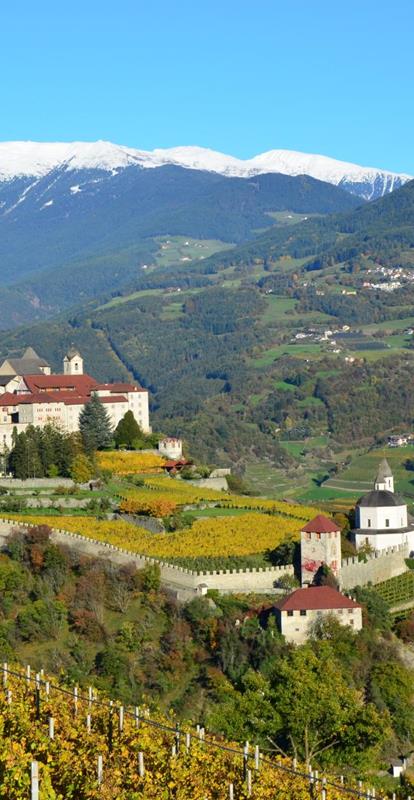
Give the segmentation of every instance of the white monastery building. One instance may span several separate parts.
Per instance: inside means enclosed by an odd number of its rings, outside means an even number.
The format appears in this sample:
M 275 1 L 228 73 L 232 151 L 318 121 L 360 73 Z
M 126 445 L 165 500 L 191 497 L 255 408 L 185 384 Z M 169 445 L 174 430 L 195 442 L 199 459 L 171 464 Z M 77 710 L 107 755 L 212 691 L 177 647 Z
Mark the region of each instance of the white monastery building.
M 414 522 L 408 515 L 407 506 L 403 497 L 394 492 L 394 478 L 387 460 L 383 459 L 380 463 L 373 490 L 359 499 L 356 505 L 356 511 L 355 528 L 352 533 L 354 542 L 357 550 L 366 544 L 378 551 L 402 544 L 408 544 L 410 552 L 414 552 Z
M 83 360 L 78 350 L 71 348 L 65 356 L 63 362 L 63 374 L 52 375 L 50 365 L 38 356 L 32 348 L 28 348 L 21 359 L 8 358 L 0 366 L 0 449 L 11 448 L 14 428 L 19 433 L 25 430 L 28 425 L 43 426 L 52 423 L 69 432 L 76 432 L 79 428 L 79 416 L 81 411 L 93 395 L 97 395 L 107 411 L 114 429 L 127 411 L 131 411 L 144 433 L 150 433 L 148 391 L 138 386 L 127 383 L 99 383 L 83 370 Z

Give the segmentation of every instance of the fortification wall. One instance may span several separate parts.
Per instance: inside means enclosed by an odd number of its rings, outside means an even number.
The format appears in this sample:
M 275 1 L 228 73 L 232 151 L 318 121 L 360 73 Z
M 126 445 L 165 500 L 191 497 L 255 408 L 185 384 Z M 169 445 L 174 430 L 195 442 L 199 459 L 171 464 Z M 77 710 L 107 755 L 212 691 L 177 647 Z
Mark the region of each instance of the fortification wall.
M 409 548 L 408 543 L 394 547 L 390 547 L 385 550 L 378 551 L 368 556 L 366 562 L 358 561 L 357 557 L 348 558 L 342 561 L 341 570 L 341 588 L 346 590 L 351 589 L 358 585 L 364 586 L 369 583 L 376 584 L 401 574 L 407 570 L 405 560 L 409 555 Z
M 263 569 L 227 570 L 212 572 L 198 572 L 164 562 L 144 555 L 140 555 L 108 543 L 102 542 L 60 529 L 52 529 L 52 542 L 72 548 L 77 551 L 95 558 L 108 558 L 115 563 L 122 565 L 133 562 L 139 570 L 149 564 L 159 564 L 162 584 L 167 587 L 184 593 L 183 596 L 200 592 L 199 586 L 203 584 L 208 589 L 215 589 L 223 593 L 270 593 L 275 592 L 275 584 L 284 574 L 293 575 L 293 565 L 280 566 Z M 0 522 L 0 545 L 4 545 L 12 529 L 18 527 L 31 527 L 28 523 L 11 521 L 3 518 Z

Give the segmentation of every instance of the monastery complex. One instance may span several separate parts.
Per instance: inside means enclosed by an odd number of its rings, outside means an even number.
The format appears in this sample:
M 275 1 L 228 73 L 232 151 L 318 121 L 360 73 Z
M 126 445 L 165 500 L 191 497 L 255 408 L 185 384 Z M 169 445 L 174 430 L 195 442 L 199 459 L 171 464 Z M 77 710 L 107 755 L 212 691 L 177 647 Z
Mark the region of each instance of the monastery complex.
M 22 432 L 30 425 L 42 427 L 51 423 L 68 432 L 76 432 L 79 428 L 79 415 L 92 396 L 97 395 L 107 410 L 111 424 L 114 429 L 127 411 L 131 411 L 144 433 L 150 433 L 148 391 L 136 385 L 125 383 L 99 383 L 83 370 L 83 360 L 78 350 L 71 348 L 63 359 L 63 374 L 52 374 L 50 365 L 36 353 L 34 349 L 29 347 L 21 358 L 7 358 L 0 366 L 0 449 L 11 448 L 13 431 Z

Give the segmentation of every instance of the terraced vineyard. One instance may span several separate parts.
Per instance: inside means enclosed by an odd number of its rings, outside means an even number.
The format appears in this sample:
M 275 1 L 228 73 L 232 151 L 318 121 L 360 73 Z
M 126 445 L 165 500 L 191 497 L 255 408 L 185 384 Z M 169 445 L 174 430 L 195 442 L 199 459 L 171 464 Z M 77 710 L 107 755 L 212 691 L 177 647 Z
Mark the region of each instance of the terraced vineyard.
M 391 607 L 411 601 L 414 608 L 414 571 L 407 571 L 407 572 L 376 585 L 375 590 L 387 603 Z
M 254 800 L 305 800 L 312 798 L 339 800 L 374 797 L 373 794 L 329 776 L 318 775 L 288 760 L 264 757 L 254 745 L 241 746 L 205 734 L 204 729 L 177 725 L 174 719 L 164 717 L 145 708 L 128 709 L 98 695 L 92 688 L 83 694 L 75 687 L 60 686 L 47 680 L 43 675 L 32 676 L 29 667 L 25 674 L 19 667 L 3 666 L 3 689 L 0 693 L 0 796 L 12 800 L 32 797 L 41 800 L 181 800 L 240 800 L 250 797 Z

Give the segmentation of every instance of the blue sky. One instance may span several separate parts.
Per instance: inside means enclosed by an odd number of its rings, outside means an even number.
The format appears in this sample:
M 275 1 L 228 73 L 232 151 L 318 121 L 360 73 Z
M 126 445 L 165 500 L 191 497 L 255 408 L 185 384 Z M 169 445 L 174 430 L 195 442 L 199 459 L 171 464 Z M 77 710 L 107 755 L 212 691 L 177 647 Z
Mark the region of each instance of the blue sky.
M 247 158 L 274 147 L 322 153 L 338 158 L 414 174 L 413 122 L 414 118 L 412 35 L 414 24 L 414 3 L 410 0 L 232 0 L 99 0 L 23 0 L 1 3 L 0 98 L 0 139 L 71 140 L 105 139 L 144 149 L 194 143 Z

